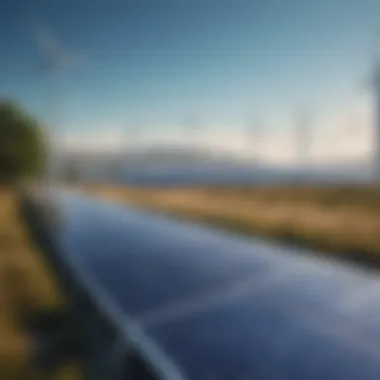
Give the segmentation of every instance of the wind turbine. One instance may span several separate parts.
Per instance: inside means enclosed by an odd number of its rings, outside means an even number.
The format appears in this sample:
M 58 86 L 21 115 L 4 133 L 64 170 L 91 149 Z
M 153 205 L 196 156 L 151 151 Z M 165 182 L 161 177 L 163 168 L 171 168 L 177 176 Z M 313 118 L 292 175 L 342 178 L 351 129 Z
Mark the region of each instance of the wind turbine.
M 306 169 L 310 164 L 311 155 L 312 135 L 312 120 L 310 111 L 304 107 L 299 107 L 295 113 L 295 133 L 296 165 L 299 170 L 300 175 L 305 167 Z
M 50 163 L 51 167 L 47 166 L 46 177 L 47 182 L 57 179 L 58 175 L 56 175 L 54 165 L 57 165 L 57 147 L 53 142 L 58 138 L 57 134 L 61 115 L 61 102 L 58 81 L 58 75 L 60 70 L 72 64 L 76 59 L 72 54 L 62 49 L 52 34 L 39 19 L 34 19 L 34 29 L 38 47 L 41 55 L 41 63 L 40 68 L 44 76 L 46 76 L 48 89 L 47 93 L 48 99 L 48 105 L 50 116 L 46 133 L 48 142 L 48 147 L 50 155 Z
M 250 146 L 253 146 L 255 156 L 254 160 L 256 165 L 260 165 L 261 156 L 260 158 L 261 149 L 262 145 L 261 144 L 264 131 L 265 128 L 263 120 L 259 117 L 256 117 L 253 121 L 247 125 L 245 133 L 247 139 Z
M 373 174 L 373 179 L 378 182 L 380 182 L 380 52 L 378 47 L 380 32 L 379 34 L 380 29 L 375 33 L 375 42 L 372 57 L 370 60 L 370 65 L 369 74 L 367 74 L 363 84 L 361 80 L 358 93 L 363 93 L 363 88 L 366 92 L 369 86 L 371 90 L 373 102 L 373 151 L 373 155 L 371 158 L 371 170 Z
M 200 141 L 199 140 L 199 131 L 201 130 L 199 118 L 194 115 L 189 115 L 189 117 L 185 120 L 184 125 L 184 137 L 186 142 L 186 140 L 191 144 L 189 144 L 192 149 L 196 149 Z
M 121 159 L 127 161 L 122 163 L 122 166 L 129 166 L 133 163 L 136 158 L 136 153 L 138 156 L 139 150 L 137 144 L 140 137 L 141 127 L 140 123 L 136 124 L 128 125 L 126 129 L 124 143 L 124 153 Z
M 141 129 L 142 129 L 140 123 L 139 123 L 127 126 L 126 137 L 126 142 L 125 140 L 126 146 L 126 150 L 130 151 L 135 150 L 136 150 L 138 141 L 139 141 Z
M 380 181 L 380 57 L 378 51 L 375 55 L 372 72 L 372 85 L 374 97 L 374 148 L 373 165 L 373 169 L 376 181 Z

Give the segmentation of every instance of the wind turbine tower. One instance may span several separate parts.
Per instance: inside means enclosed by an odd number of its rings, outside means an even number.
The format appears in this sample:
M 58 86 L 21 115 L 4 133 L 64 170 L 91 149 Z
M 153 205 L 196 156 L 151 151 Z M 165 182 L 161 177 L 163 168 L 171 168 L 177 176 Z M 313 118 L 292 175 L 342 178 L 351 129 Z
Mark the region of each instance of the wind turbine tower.
M 296 165 L 300 174 L 306 169 L 310 169 L 311 159 L 311 147 L 312 141 L 311 116 L 310 112 L 304 108 L 300 108 L 296 110 L 295 121 L 295 133 Z
M 41 63 L 40 67 L 43 74 L 47 80 L 47 92 L 49 117 L 47 135 L 50 161 L 46 170 L 46 178 L 47 182 L 53 181 L 58 178 L 58 160 L 57 143 L 60 122 L 61 118 L 61 100 L 59 97 L 60 93 L 58 85 L 58 75 L 61 69 L 73 62 L 73 56 L 67 52 L 61 49 L 57 42 L 49 30 L 45 28 L 39 20 L 34 23 L 38 46 L 41 54 Z
M 380 59 L 378 56 L 375 61 L 373 76 L 374 98 L 374 146 L 373 165 L 373 169 L 376 181 L 380 181 Z
M 197 149 L 199 148 L 200 140 L 200 135 L 199 133 L 201 129 L 199 118 L 192 114 L 185 120 L 184 125 L 184 131 L 185 143 L 187 146 L 186 141 L 191 149 Z
M 258 117 L 256 117 L 256 119 L 251 123 L 247 126 L 246 132 L 246 136 L 248 140 L 250 146 L 253 146 L 253 152 L 255 156 L 254 159 L 254 163 L 255 165 L 259 165 L 261 160 L 262 146 L 262 140 L 264 129 L 264 124 L 262 119 Z
M 127 125 L 124 142 L 124 147 L 121 158 L 122 164 L 121 163 L 122 169 L 126 167 L 130 168 L 136 164 L 136 159 L 142 150 L 143 146 L 139 146 L 140 141 L 141 125 L 140 123 Z
M 130 152 L 138 150 L 138 143 L 140 140 L 141 126 L 139 123 L 127 127 L 126 139 L 125 143 L 126 147 L 126 150 Z

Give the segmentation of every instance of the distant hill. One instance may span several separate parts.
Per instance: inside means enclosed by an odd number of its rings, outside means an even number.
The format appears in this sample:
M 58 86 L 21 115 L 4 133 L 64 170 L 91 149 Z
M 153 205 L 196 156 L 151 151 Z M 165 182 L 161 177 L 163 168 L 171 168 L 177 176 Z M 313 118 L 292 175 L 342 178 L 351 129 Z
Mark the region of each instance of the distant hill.
M 208 150 L 199 148 L 197 149 L 185 147 L 162 146 L 150 148 L 130 150 L 125 152 L 115 152 L 111 153 L 97 152 L 72 152 L 66 155 L 61 154 L 61 163 L 73 162 L 74 161 L 80 164 L 87 164 L 116 165 L 122 164 L 129 168 L 137 168 L 182 167 L 205 165 L 242 165 L 242 161 L 235 157 L 220 153 L 212 152 Z
M 106 153 L 88 153 L 80 152 L 68 155 L 61 155 L 61 165 L 73 165 L 79 168 L 82 178 L 110 181 L 115 182 L 169 184 L 241 183 L 274 182 L 286 182 L 293 181 L 326 183 L 327 182 L 356 182 L 369 181 L 373 177 L 370 166 L 365 162 L 345 162 L 333 164 L 323 164 L 316 166 L 302 169 L 291 167 L 282 167 L 266 164 L 258 164 L 226 154 L 212 152 L 208 150 L 182 147 L 163 146 L 124 152 Z

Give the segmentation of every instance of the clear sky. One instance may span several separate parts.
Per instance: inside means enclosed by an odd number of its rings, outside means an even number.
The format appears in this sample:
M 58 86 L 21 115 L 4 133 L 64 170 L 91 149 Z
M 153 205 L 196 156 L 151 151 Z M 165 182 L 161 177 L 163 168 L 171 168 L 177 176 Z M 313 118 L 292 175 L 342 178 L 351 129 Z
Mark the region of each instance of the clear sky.
M 59 82 L 62 104 L 61 127 L 70 132 L 87 132 L 109 128 L 133 129 L 137 126 L 150 130 L 163 131 L 167 128 L 185 123 L 191 115 L 196 115 L 203 126 L 242 128 L 255 114 L 275 121 L 283 118 L 299 105 L 309 107 L 320 117 L 349 103 L 369 73 L 370 61 L 376 46 L 380 52 L 380 0 L 103 0 L 3 0 L 0 13 L 0 94 L 18 99 L 27 107 L 41 117 L 46 119 L 49 96 L 46 79 L 40 69 L 42 63 L 33 26 L 33 15 L 38 15 L 62 48 L 78 56 L 77 62 L 63 70 Z

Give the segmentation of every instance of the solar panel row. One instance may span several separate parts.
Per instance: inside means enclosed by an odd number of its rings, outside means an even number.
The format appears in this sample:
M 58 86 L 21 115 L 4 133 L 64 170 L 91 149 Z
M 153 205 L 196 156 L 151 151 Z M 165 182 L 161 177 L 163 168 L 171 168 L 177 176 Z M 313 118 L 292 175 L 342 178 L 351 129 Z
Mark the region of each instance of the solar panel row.
M 61 265 L 76 279 L 75 284 L 94 299 L 105 319 L 111 316 L 112 322 L 132 340 L 132 345 L 143 352 L 147 361 L 161 361 L 157 368 L 167 372 L 167 378 L 205 379 L 376 379 L 380 378 L 380 322 L 378 318 L 380 310 L 380 281 L 378 276 L 340 264 L 314 259 L 295 251 L 257 240 L 241 238 L 187 223 L 171 220 L 155 214 L 95 200 L 75 193 L 58 191 L 52 195 L 52 200 L 59 211 L 61 223 L 51 234 Z

